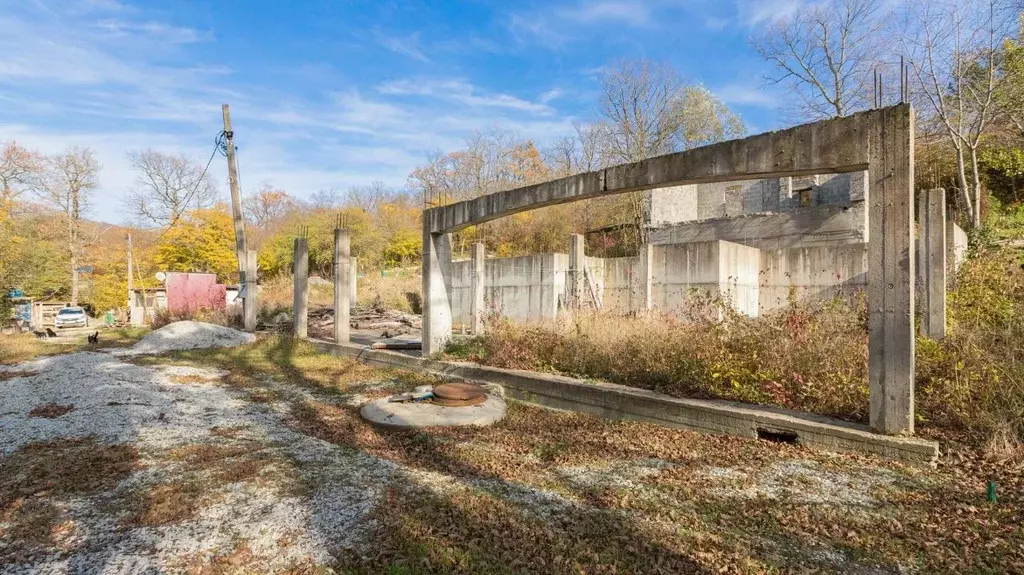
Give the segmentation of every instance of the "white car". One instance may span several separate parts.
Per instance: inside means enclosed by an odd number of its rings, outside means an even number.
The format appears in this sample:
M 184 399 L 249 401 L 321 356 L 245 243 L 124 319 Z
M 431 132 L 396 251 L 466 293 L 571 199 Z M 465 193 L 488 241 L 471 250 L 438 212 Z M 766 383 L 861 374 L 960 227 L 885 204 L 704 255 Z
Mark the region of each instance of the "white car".
M 89 324 L 89 319 L 85 311 L 82 307 L 66 307 L 59 310 L 55 319 L 55 327 L 59 328 L 74 327 L 87 327 Z

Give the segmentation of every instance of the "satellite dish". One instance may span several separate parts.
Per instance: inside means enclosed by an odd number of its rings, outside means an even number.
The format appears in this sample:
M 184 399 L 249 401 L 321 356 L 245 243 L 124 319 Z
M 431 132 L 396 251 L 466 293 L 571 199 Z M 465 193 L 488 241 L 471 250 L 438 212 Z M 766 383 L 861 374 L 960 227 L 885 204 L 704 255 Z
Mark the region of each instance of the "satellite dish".
M 167 276 L 166 273 L 161 271 L 162 272 L 157 272 L 155 275 L 156 279 L 161 282 L 165 280 Z

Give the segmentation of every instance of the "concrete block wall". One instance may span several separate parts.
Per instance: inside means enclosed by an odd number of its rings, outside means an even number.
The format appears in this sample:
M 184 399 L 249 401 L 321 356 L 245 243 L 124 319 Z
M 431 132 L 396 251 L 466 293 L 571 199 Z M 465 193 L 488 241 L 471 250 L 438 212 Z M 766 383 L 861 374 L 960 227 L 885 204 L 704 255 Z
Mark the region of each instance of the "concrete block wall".
M 828 174 L 812 176 L 779 178 L 673 186 L 651 190 L 646 193 L 647 225 L 654 228 L 666 225 L 720 218 L 730 218 L 764 213 L 791 212 L 815 206 L 833 206 L 848 207 L 854 202 L 863 200 L 864 176 L 862 172 L 850 174 Z

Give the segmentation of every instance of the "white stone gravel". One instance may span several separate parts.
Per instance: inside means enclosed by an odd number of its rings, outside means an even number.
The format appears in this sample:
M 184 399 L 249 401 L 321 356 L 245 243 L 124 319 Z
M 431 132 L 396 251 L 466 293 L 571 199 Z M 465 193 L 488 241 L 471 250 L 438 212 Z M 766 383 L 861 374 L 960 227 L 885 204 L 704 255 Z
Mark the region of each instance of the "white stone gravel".
M 71 573 L 179 573 L 187 561 L 228 553 L 243 541 L 252 554 L 246 565 L 247 572 L 269 572 L 297 565 L 330 565 L 341 549 L 363 550 L 371 544 L 372 524 L 367 517 L 388 485 L 398 480 L 440 490 L 479 488 L 531 506 L 539 513 L 557 512 L 569 503 L 557 495 L 498 480 L 474 482 L 412 469 L 302 434 L 289 425 L 290 405 L 305 399 L 351 405 L 366 399 L 357 395 L 325 395 L 259 378 L 279 399 L 269 404 L 251 402 L 248 393 L 219 384 L 226 371 L 186 366 L 129 364 L 109 352 L 79 352 L 40 359 L 14 366 L 0 366 L 0 371 L 36 372 L 0 382 L 0 458 L 32 442 L 64 438 L 94 437 L 105 444 L 132 443 L 140 452 L 144 466 L 109 492 L 80 497 L 50 498 L 75 523 L 72 531 L 59 546 L 16 565 L 0 565 L 0 574 Z M 124 503 L 140 490 L 179 479 L 182 463 L 167 458 L 167 449 L 202 443 L 257 445 L 273 463 L 261 472 L 260 480 L 209 487 L 216 496 L 196 517 L 182 523 L 163 526 L 126 526 Z M 75 407 L 56 420 L 29 416 L 29 410 L 50 402 Z M 210 433 L 215 428 L 236 428 L 237 434 L 230 438 Z M 288 490 L 297 477 L 303 490 Z M 8 545 L 0 536 L 0 558 Z M 11 527 L 0 522 L 0 533 Z
M 131 355 L 158 354 L 173 351 L 217 347 L 232 347 L 252 343 L 255 339 L 255 335 L 224 326 L 194 321 L 179 321 L 167 325 L 151 332 L 130 348 L 112 352 L 116 355 Z

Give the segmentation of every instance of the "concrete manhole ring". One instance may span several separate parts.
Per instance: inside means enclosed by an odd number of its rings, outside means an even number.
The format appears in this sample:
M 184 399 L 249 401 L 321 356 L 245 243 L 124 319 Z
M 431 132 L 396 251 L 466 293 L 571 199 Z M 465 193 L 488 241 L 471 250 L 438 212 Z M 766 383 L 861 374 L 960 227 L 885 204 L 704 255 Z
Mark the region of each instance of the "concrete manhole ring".
M 391 402 L 387 397 L 366 403 L 360 409 L 361 417 L 377 425 L 400 428 L 442 427 L 451 426 L 486 426 L 496 423 L 505 417 L 507 410 L 504 400 L 494 395 L 484 394 L 482 403 L 466 406 L 463 402 L 458 408 L 425 401 L 421 402 Z

